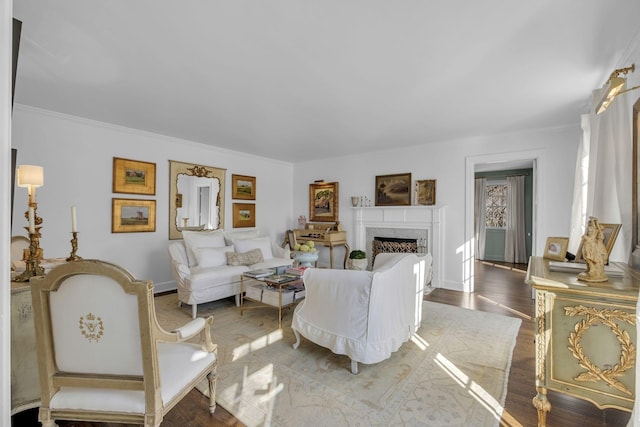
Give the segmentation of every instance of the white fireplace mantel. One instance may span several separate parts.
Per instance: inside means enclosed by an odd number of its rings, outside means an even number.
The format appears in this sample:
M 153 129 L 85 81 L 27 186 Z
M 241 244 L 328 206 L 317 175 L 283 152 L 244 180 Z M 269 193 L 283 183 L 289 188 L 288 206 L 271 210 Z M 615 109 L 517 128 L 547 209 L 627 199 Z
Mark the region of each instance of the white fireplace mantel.
M 362 249 L 367 247 L 366 237 L 368 228 L 411 229 L 422 229 L 427 230 L 428 237 L 427 242 L 427 251 L 433 256 L 433 269 L 432 284 L 434 288 L 440 287 L 443 282 L 442 276 L 444 269 L 444 223 L 446 206 L 404 206 L 378 207 L 360 207 L 354 208 L 354 236 L 353 241 L 355 248 Z

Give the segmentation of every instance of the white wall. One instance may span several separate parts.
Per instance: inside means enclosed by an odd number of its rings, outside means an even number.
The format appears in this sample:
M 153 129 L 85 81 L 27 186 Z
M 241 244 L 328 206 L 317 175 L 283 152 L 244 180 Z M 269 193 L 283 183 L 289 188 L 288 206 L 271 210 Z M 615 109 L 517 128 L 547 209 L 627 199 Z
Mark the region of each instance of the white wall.
M 465 225 L 466 197 L 465 192 L 467 158 L 489 158 L 494 154 L 515 153 L 506 158 L 518 158 L 517 152 L 535 153 L 538 158 L 537 201 L 542 207 L 536 226 L 536 247 L 538 256 L 547 236 L 568 236 L 576 153 L 580 135 L 579 122 L 574 128 L 552 129 L 514 134 L 470 138 L 465 140 L 441 142 L 403 149 L 392 148 L 386 152 L 366 153 L 355 156 L 313 160 L 295 165 L 294 184 L 293 216 L 308 215 L 308 184 L 318 179 L 339 182 L 339 218 L 351 239 L 353 223 L 350 195 L 366 196 L 374 201 L 374 190 L 375 176 L 411 172 L 413 180 L 437 179 L 436 205 L 447 205 L 445 223 L 445 257 L 444 286 L 451 289 L 463 290 L 465 278 L 463 246 L 466 242 Z
M 16 105 L 13 117 L 13 147 L 18 149 L 18 164 L 36 164 L 45 167 L 45 185 L 37 190 L 38 213 L 44 219 L 41 243 L 46 257 L 67 257 L 70 251 L 70 205 L 78 206 L 79 255 L 88 258 L 100 258 L 122 265 L 139 278 L 152 279 L 159 290 L 174 287 L 166 248 L 168 236 L 168 159 L 227 168 L 225 219 L 226 229 L 230 229 L 232 222 L 231 173 L 257 176 L 257 227 L 280 243 L 286 229 L 294 227 L 299 214 L 309 215 L 309 184 L 318 179 L 339 182 L 339 218 L 352 241 L 353 222 L 350 195 L 366 196 L 373 200 L 375 175 L 411 172 L 413 180 L 437 179 L 437 204 L 446 206 L 444 287 L 462 290 L 466 274 L 463 270 L 465 234 L 466 185 L 467 175 L 465 169 L 469 159 L 513 156 L 520 152 L 535 153 L 538 158 L 537 203 L 543 208 L 535 226 L 537 247 L 541 249 L 547 236 L 568 235 L 576 150 L 580 135 L 579 127 L 483 137 L 426 144 L 417 147 L 303 162 L 296 165 L 218 149 L 205 145 Z M 111 197 L 153 199 L 157 201 L 157 225 L 154 233 L 111 233 Z M 157 163 L 156 197 L 112 193 L 112 157 L 120 157 Z M 14 209 L 14 234 L 24 234 L 27 191 L 18 187 Z M 344 253 L 343 248 L 335 248 L 335 265 L 339 266 Z M 327 251 L 322 251 L 320 265 L 328 265 Z
M 96 258 L 113 262 L 127 268 L 136 278 L 153 280 L 158 290 L 174 288 L 167 249 L 168 231 L 169 160 L 174 160 L 227 169 L 226 180 L 225 229 L 232 229 L 231 174 L 256 176 L 256 226 L 279 244 L 283 238 L 285 230 L 293 225 L 291 201 L 293 165 L 287 163 L 219 149 L 206 145 L 86 120 L 16 105 L 13 114 L 13 147 L 18 149 L 18 164 L 31 164 L 44 166 L 45 185 L 37 190 L 38 215 L 43 218 L 41 245 L 47 258 L 69 256 L 71 233 L 70 207 L 76 204 L 79 235 L 78 255 L 84 258 Z M 145 196 L 112 193 L 112 172 L 113 156 L 156 163 L 156 196 Z M 156 200 L 156 232 L 111 234 L 111 205 L 113 197 Z M 14 205 L 13 234 L 26 234 L 24 213 L 27 206 L 27 193 L 25 188 L 17 188 Z
M 0 189 L 1 206 L 9 206 L 10 200 L 10 192 L 5 190 L 10 188 L 10 171 L 11 93 L 11 83 L 12 57 L 7 53 L 12 51 L 12 0 L 0 0 L 0 52 L 4 52 L 0 56 L 0 172 Z M 11 400 L 11 381 L 7 380 L 11 375 L 10 330 L 10 282 L 5 280 L 0 283 L 0 375 L 3 379 L 0 383 L 0 426 L 10 426 Z M 0 212 L 0 257 L 5 260 L 10 258 L 10 229 L 10 210 L 3 208 Z M 9 277 L 9 265 L 4 261 L 0 266 L 0 277 Z

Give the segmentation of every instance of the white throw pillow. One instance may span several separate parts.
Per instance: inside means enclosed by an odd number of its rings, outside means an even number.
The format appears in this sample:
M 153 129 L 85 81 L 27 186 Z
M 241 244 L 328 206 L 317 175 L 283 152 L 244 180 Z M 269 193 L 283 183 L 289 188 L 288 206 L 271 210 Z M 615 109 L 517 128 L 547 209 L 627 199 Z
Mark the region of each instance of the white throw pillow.
M 258 238 L 259 236 L 259 229 L 252 229 L 254 230 L 234 231 L 230 231 L 225 233 L 225 238 L 228 245 L 232 245 L 238 240 Z
M 234 245 L 236 252 L 242 253 L 247 252 L 254 249 L 260 249 L 263 255 L 264 260 L 272 259 L 273 257 L 270 241 L 268 237 L 261 237 L 259 238 L 247 239 L 235 240 Z
M 226 252 L 234 252 L 234 246 L 227 246 L 220 248 L 206 247 L 198 248 L 194 248 L 194 251 L 197 262 L 198 267 L 203 268 L 227 265 L 227 261 Z
M 190 267 L 198 265 L 198 264 L 194 251 L 195 248 L 216 247 L 225 247 L 226 245 L 224 238 L 224 232 L 221 230 L 214 230 L 212 231 L 182 231 L 187 253 L 188 262 Z

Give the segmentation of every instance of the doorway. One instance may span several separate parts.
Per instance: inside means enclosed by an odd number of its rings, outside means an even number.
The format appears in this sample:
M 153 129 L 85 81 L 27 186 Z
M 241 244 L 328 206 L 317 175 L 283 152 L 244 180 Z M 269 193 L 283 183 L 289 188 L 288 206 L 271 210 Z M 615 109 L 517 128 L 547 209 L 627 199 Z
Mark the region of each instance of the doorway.
M 463 275 L 463 291 L 468 292 L 474 292 L 474 266 L 476 258 L 475 247 L 475 228 L 474 224 L 475 214 L 475 178 L 476 172 L 480 172 L 521 169 L 531 169 L 532 188 L 531 217 L 531 227 L 529 239 L 531 243 L 531 253 L 536 254 L 536 236 L 537 222 L 542 204 L 537 196 L 538 182 L 538 170 L 543 153 L 541 150 L 529 150 L 525 151 L 489 154 L 477 156 L 470 156 L 466 158 L 465 190 L 465 243 L 463 251 L 462 269 Z

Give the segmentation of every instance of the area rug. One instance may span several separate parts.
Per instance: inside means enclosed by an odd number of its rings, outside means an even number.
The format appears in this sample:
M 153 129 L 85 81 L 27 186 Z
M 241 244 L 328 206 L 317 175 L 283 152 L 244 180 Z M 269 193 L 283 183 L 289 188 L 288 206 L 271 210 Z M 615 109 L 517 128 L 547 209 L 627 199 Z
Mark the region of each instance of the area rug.
M 295 338 L 290 327 L 292 310 L 283 313 L 283 330 L 278 329 L 277 310 L 268 308 L 245 310 L 242 317 L 230 299 L 198 306 L 198 316 L 213 315 L 212 337 L 218 345 L 219 363 L 216 402 L 248 426 L 497 426 L 504 406 L 512 354 L 521 320 L 514 318 L 424 301 L 423 306 L 423 322 L 416 336 L 385 361 L 370 365 L 359 364 L 359 375 L 350 374 L 350 359 L 331 352 L 304 339 L 298 351 L 292 348 Z M 156 298 L 156 309 L 161 326 L 170 329 L 190 321 L 190 307 L 177 308 L 177 294 L 168 294 Z M 207 389 L 203 382 L 198 388 L 204 393 Z

